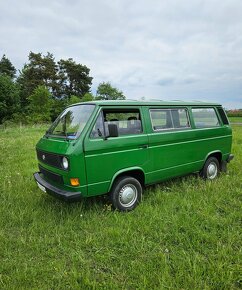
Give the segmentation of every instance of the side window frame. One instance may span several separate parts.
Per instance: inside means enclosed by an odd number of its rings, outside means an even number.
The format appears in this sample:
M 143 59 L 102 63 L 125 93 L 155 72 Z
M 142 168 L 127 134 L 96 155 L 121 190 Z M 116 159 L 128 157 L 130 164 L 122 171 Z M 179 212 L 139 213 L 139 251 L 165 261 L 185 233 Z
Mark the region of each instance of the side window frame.
M 157 108 L 149 108 L 149 117 L 152 131 L 156 133 L 160 132 L 179 131 L 185 131 L 191 129 L 192 129 L 192 122 L 190 116 L 189 108 L 187 107 L 173 107 L 159 108 L 155 107 Z M 166 110 L 170 112 L 171 122 L 173 126 L 173 128 L 168 128 L 154 129 L 154 127 L 153 120 L 151 115 L 151 111 L 164 111 Z M 175 109 L 179 110 L 180 109 L 185 111 L 186 115 L 187 122 L 188 126 L 179 128 L 174 126 L 174 122 L 172 114 L 172 110 L 177 110 Z

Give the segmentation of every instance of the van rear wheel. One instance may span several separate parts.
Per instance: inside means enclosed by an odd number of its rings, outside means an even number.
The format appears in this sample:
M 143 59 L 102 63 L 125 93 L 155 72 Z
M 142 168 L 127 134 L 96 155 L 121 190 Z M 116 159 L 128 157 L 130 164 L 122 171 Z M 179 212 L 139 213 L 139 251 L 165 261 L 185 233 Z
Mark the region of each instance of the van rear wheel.
M 134 209 L 141 201 L 142 195 L 142 187 L 139 181 L 136 179 L 132 177 L 126 176 L 124 176 L 119 178 L 114 182 L 110 194 L 110 200 L 114 209 L 116 209 L 120 211 L 130 211 Z
M 205 179 L 212 180 L 218 177 L 220 172 L 220 167 L 218 159 L 214 157 L 209 157 L 205 163 L 203 169 L 201 171 L 201 176 Z

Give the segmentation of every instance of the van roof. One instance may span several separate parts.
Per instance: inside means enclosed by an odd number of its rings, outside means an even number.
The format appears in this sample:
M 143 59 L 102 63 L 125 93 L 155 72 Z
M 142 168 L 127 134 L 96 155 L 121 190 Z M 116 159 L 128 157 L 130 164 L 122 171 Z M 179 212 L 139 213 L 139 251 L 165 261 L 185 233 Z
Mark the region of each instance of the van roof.
M 151 101 L 127 100 L 101 100 L 97 101 L 93 101 L 82 103 L 78 103 L 73 105 L 86 104 L 92 104 L 104 106 L 114 106 L 112 105 L 119 106 L 221 106 L 221 104 L 217 103 L 204 102 L 198 101 L 190 101 L 192 102 L 177 100 L 168 101 L 158 100 Z

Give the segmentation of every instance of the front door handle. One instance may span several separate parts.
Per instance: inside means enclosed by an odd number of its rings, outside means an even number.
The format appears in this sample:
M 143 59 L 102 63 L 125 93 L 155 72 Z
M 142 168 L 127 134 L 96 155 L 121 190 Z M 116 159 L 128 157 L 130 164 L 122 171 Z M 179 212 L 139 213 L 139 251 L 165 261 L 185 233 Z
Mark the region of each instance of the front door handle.
M 148 148 L 148 144 L 144 144 L 138 147 L 141 149 L 147 149 Z

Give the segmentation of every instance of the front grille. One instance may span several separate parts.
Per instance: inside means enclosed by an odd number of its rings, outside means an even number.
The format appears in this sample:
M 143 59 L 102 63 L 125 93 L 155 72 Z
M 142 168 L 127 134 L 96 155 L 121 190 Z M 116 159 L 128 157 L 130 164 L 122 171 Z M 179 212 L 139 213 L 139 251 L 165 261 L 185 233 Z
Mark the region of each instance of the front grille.
M 37 156 L 38 160 L 47 164 L 58 168 L 63 169 L 62 164 L 62 156 L 60 155 L 55 154 L 47 152 L 42 151 L 37 149 Z
M 39 169 L 40 171 L 44 176 L 45 177 L 51 180 L 60 184 L 63 184 L 63 177 L 61 175 L 57 174 L 45 169 L 41 166 L 39 164 Z

